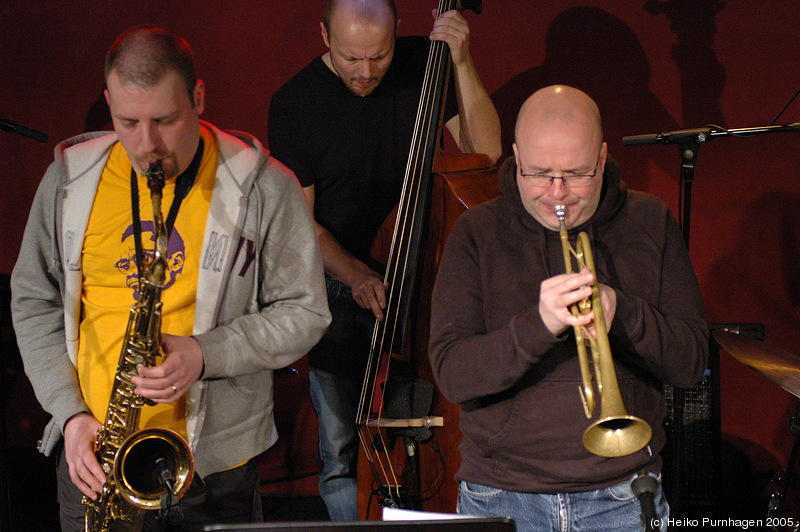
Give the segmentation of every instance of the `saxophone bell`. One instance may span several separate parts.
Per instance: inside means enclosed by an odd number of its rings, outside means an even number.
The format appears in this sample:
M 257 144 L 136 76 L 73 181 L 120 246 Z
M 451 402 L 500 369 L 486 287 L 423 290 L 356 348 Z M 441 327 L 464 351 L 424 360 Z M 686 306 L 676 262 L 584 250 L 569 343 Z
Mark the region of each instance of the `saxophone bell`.
M 174 432 L 167 429 L 151 428 L 138 431 L 125 440 L 117 452 L 116 466 L 113 472 L 115 481 L 121 496 L 133 506 L 149 510 L 161 508 L 161 500 L 166 491 L 176 500 L 182 497 L 188 489 L 193 476 L 193 461 L 190 450 L 182 438 Z
M 631 454 L 641 449 L 650 441 L 652 429 L 644 420 L 628 414 L 622 401 L 611 352 L 590 241 L 585 231 L 579 234 L 575 250 L 570 244 L 566 224 L 566 206 L 557 204 L 553 210 L 559 221 L 561 240 L 566 272 L 573 273 L 572 259 L 574 255 L 580 270 L 588 267 L 595 279 L 592 296 L 570 307 L 572 314 L 593 313 L 595 328 L 595 337 L 589 334 L 584 326 L 573 325 L 582 376 L 582 385 L 579 389 L 586 417 L 591 419 L 595 411 L 595 380 L 601 407 L 600 417 L 583 432 L 583 445 L 594 454 L 606 457 L 618 457 Z M 590 346 L 592 357 L 590 361 L 585 344 Z

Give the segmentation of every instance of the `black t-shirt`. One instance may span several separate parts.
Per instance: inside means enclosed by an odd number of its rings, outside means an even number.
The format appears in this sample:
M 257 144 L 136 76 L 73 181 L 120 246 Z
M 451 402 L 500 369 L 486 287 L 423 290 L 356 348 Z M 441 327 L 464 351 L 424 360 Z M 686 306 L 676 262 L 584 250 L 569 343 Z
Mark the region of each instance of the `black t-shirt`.
M 273 94 L 269 112 L 268 139 L 271 154 L 294 171 L 303 187 L 315 185 L 315 219 L 333 235 L 348 251 L 361 260 L 367 260 L 371 244 L 380 225 L 399 201 L 423 82 L 430 41 L 427 37 L 399 37 L 396 42 L 393 61 L 380 85 L 370 94 L 364 97 L 353 94 L 319 56 Z M 444 117 L 445 122 L 459 113 L 452 78 Z

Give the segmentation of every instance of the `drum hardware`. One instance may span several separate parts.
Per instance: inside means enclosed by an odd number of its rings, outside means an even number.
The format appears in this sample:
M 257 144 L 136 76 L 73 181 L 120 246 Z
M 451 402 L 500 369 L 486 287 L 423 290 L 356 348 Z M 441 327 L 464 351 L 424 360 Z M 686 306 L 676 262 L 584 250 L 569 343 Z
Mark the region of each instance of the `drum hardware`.
M 721 329 L 713 332 L 714 339 L 729 353 L 741 362 L 750 367 L 796 397 L 800 398 L 800 357 L 784 351 L 763 342 Z M 776 485 L 776 491 L 771 494 L 768 506 L 766 523 L 772 530 L 800 532 L 800 520 L 787 511 L 792 507 L 788 496 L 791 492 L 797 494 L 794 490 L 798 481 L 796 470 L 797 457 L 800 451 L 800 402 L 799 400 L 789 426 L 789 431 L 794 436 L 794 441 L 787 465 L 772 482 Z M 800 506 L 795 502 L 794 509 Z

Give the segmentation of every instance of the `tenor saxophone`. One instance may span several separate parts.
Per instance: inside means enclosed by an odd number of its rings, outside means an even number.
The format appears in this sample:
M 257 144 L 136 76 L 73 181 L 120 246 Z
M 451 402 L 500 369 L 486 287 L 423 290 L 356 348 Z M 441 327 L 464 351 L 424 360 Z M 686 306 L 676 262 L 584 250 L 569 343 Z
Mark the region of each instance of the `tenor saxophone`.
M 141 407 L 152 402 L 135 394 L 131 377 L 137 375 L 139 366 L 152 367 L 160 356 L 161 295 L 166 276 L 168 236 L 161 211 L 161 199 L 164 182 L 164 172 L 159 161 L 150 165 L 147 176 L 153 206 L 155 243 L 154 256 L 143 267 L 139 282 L 139 299 L 132 305 L 104 423 L 98 430 L 94 444 L 95 455 L 107 475 L 107 479 L 96 501 L 84 496 L 86 531 L 133 531 L 141 529 L 145 511 L 168 507 L 185 493 L 192 479 L 194 467 L 191 451 L 182 437 L 170 430 L 158 428 L 138 429 Z

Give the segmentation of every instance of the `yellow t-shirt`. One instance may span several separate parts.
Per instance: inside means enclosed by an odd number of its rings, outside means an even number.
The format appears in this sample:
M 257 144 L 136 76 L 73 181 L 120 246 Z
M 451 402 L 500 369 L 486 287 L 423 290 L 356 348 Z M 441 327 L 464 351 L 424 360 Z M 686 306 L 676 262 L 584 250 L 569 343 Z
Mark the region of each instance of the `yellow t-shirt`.
M 105 418 L 132 304 L 138 296 L 138 271 L 136 266 L 132 219 L 130 180 L 131 166 L 128 156 L 121 144 L 113 146 L 99 183 L 82 248 L 83 274 L 78 362 L 78 374 L 83 395 L 93 415 L 102 422 Z M 167 278 L 160 298 L 163 304 L 161 332 L 188 337 L 192 334 L 195 310 L 196 292 L 203 236 L 218 165 L 218 147 L 212 134 L 201 125 L 204 153 L 193 186 L 181 204 L 169 241 Z M 158 427 L 171 429 L 186 437 L 185 397 L 172 404 L 160 404 L 142 407 L 139 428 Z M 150 193 L 145 177 L 137 175 L 143 251 L 147 256 L 153 249 L 153 211 Z M 176 177 L 166 182 L 162 195 L 162 214 L 165 221 L 173 200 Z

